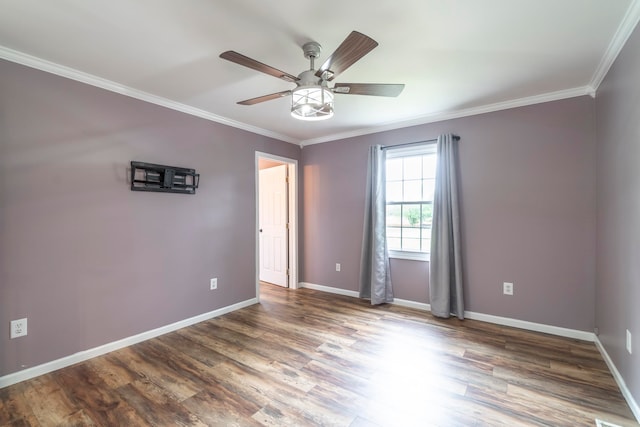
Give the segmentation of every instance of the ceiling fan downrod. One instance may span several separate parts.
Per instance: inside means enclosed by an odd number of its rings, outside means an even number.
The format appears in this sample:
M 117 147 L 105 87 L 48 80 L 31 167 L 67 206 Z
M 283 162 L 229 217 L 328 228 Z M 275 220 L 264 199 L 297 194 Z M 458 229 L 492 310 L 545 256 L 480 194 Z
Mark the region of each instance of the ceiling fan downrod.
M 321 51 L 321 45 L 316 42 L 308 42 L 302 46 L 304 57 L 310 60 L 310 70 L 315 71 L 314 61 L 319 55 Z

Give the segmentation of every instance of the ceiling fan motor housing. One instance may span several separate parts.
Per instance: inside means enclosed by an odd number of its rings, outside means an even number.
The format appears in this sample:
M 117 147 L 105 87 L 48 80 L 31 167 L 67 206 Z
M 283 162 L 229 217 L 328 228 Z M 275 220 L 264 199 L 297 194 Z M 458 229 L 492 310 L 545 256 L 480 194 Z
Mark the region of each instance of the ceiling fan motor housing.
M 296 83 L 298 87 L 307 86 L 316 86 L 321 85 L 326 87 L 328 83 L 324 79 L 317 77 L 314 70 L 308 70 L 303 72 L 298 75 L 299 80 Z
M 319 86 L 327 87 L 327 83 L 326 72 L 320 78 L 315 75 L 316 72 L 314 64 L 314 60 L 319 57 L 321 50 L 321 45 L 316 42 L 308 42 L 302 46 L 304 57 L 310 60 L 310 69 L 299 74 L 298 77 L 299 79 L 296 83 L 298 87 L 311 86 Z

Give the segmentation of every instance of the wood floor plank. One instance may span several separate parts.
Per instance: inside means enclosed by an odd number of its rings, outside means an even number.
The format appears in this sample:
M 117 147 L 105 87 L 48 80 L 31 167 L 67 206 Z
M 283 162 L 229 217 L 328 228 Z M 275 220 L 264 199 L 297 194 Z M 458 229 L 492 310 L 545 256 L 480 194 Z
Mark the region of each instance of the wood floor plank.
M 122 399 L 135 409 L 137 414 L 144 418 L 145 424 L 163 426 L 175 425 L 204 427 L 207 425 L 200 421 L 196 415 L 191 413 L 167 390 L 160 387 L 149 380 L 144 379 L 134 381 L 134 382 L 121 387 L 117 390 Z
M 272 426 L 274 427 L 287 426 L 295 427 L 302 426 L 310 424 L 304 417 L 294 412 L 288 410 L 275 407 L 271 405 L 267 405 L 251 417 L 262 426 Z
M 548 392 L 537 390 L 531 390 L 527 388 L 510 384 L 507 394 L 518 399 L 528 403 L 528 407 L 537 412 L 539 416 L 547 422 L 552 422 L 559 426 L 592 426 L 594 418 L 602 418 L 621 426 L 631 425 L 636 426 L 635 421 L 630 424 L 624 418 L 605 410 L 601 411 L 595 410 L 589 406 L 581 405 L 573 401 L 557 399 Z M 528 402 L 535 402 L 534 406 Z M 554 414 L 563 414 L 557 416 Z
M 388 304 L 372 307 L 368 301 L 306 289 L 292 290 L 261 284 L 260 303 L 0 390 L 0 427 L 35 426 L 175 426 L 297 426 L 391 427 L 548 426 L 595 426 L 595 417 L 627 427 L 638 425 L 599 352 L 592 343 L 471 320 L 441 319 L 416 309 Z
M 268 405 L 282 413 L 292 412 L 299 418 L 307 420 L 305 424 L 330 425 L 348 425 L 351 421 L 349 415 L 335 412 L 331 408 L 323 407 L 321 403 L 305 399 L 305 395 L 301 393 L 294 388 L 282 383 L 277 383 L 269 376 L 241 364 L 233 363 L 225 364 L 225 370 L 219 379 L 230 387 L 234 387 L 238 393 L 245 396 L 255 402 L 261 402 L 264 406 Z M 344 423 L 339 424 L 340 420 Z
M 112 388 L 108 387 L 97 373 L 92 369 L 90 364 L 82 364 L 79 366 L 63 369 L 54 377 L 61 389 L 76 407 L 82 408 L 83 417 L 89 418 L 98 425 L 120 425 L 125 424 L 135 419 L 135 412 L 125 403 L 121 401 L 120 397 Z M 82 387 L 76 386 L 82 383 Z
M 466 400 L 475 402 L 483 406 L 497 410 L 502 416 L 516 420 L 516 425 L 523 423 L 528 423 L 539 426 L 552 426 L 573 425 L 574 420 L 570 420 L 565 421 L 566 413 L 557 412 L 547 413 L 548 408 L 539 407 L 535 402 L 530 402 L 523 399 L 511 398 L 509 394 L 486 389 L 480 387 L 470 386 L 467 391 Z
M 597 410 L 607 411 L 613 414 L 627 414 L 628 408 L 627 403 L 616 398 L 618 391 L 591 384 L 586 385 L 573 382 L 558 376 L 548 370 L 540 369 L 498 366 L 494 370 L 494 377 L 506 380 L 508 384 L 525 387 L 531 390 L 535 390 L 551 394 L 560 402 L 565 401 L 583 404 Z M 548 384 L 555 385 L 550 388 Z
M 216 352 L 212 352 L 211 349 L 192 340 L 187 337 L 176 332 L 174 332 L 158 337 L 157 341 L 172 349 L 179 349 L 181 354 L 202 364 L 212 369 L 217 364 L 227 360 L 225 356 Z
M 187 339 L 207 348 L 215 358 L 224 361 L 235 360 L 244 353 L 244 348 L 240 345 L 234 342 L 230 342 L 215 336 L 208 328 L 207 322 L 204 322 L 175 332 L 183 336 Z M 268 359 L 265 359 L 265 363 L 268 363 Z
M 209 425 L 240 426 L 256 426 L 261 425 L 257 422 L 253 422 L 251 417 L 262 408 L 260 406 L 244 398 L 239 394 L 216 383 L 201 392 L 182 402 L 185 409 L 194 414 L 203 422 Z
M 302 371 L 333 385 L 335 387 L 355 393 L 366 397 L 370 390 L 370 380 L 354 374 L 347 368 L 329 364 L 323 361 L 314 360 L 305 366 Z
M 38 425 L 34 415 L 30 408 L 24 395 L 24 391 L 27 386 L 24 382 L 11 387 L 0 389 L 0 426 L 11 425 Z
M 123 360 L 118 352 L 114 352 L 101 357 L 91 359 L 85 363 L 103 382 L 109 389 L 114 389 L 138 379 L 138 375 L 122 363 Z
M 162 363 L 150 363 L 150 361 L 156 362 L 146 356 L 140 343 L 121 350 L 121 357 L 125 359 L 128 366 L 137 373 L 140 379 L 149 381 L 162 386 L 170 393 L 174 396 L 175 400 L 181 401 L 195 395 L 199 390 L 199 386 L 192 383 L 186 376 L 182 377 L 176 372 L 167 367 Z
M 74 405 L 54 379 L 61 373 L 57 373 L 44 375 L 28 381 L 24 393 L 26 399 L 35 418 L 42 425 L 62 425 L 75 424 L 74 419 L 85 418 L 84 412 L 80 418 L 77 413 L 81 409 Z

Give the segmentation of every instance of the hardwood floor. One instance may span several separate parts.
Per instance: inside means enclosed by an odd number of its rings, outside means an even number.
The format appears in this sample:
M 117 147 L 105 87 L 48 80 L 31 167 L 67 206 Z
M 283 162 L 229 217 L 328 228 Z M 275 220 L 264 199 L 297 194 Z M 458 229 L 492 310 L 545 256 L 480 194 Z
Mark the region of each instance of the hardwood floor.
M 595 417 L 624 426 L 636 426 L 633 416 L 594 344 L 474 321 L 439 320 L 424 312 L 395 306 L 371 307 L 366 301 L 305 289 L 294 291 L 274 286 L 262 285 L 261 303 L 4 389 L 0 389 L 0 426 L 148 426 L 292 426 L 325 425 L 361 427 L 397 426 L 595 426 Z

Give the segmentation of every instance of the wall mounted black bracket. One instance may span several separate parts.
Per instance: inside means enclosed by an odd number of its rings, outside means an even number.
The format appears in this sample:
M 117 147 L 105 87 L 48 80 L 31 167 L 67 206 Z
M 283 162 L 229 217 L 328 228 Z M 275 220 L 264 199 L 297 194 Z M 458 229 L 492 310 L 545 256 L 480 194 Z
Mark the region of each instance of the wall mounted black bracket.
M 194 169 L 191 169 L 147 163 L 134 161 L 131 161 L 131 191 L 163 192 L 189 194 L 195 194 L 197 188 L 199 183 L 199 174 L 196 174 Z

